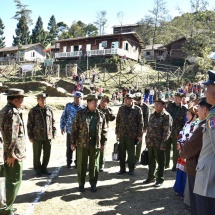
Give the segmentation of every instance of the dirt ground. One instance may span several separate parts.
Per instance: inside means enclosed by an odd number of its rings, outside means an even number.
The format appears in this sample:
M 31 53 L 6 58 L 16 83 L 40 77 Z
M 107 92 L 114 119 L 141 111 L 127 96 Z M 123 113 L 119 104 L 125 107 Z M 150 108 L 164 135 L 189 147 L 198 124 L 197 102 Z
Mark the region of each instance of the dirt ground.
M 61 136 L 60 131 L 59 124 L 62 111 L 54 111 L 58 133 L 56 138 L 52 143 L 52 148 L 51 157 L 49 165 L 49 169 L 53 173 L 48 177 L 43 177 L 37 178 L 32 168 L 32 145 L 26 136 L 27 156 L 24 161 L 23 180 L 16 200 L 14 206 L 17 209 L 16 214 L 34 215 L 55 215 L 59 214 L 64 215 L 75 214 L 92 215 L 90 214 L 103 215 L 137 215 L 141 214 L 160 215 L 186 215 L 191 213 L 185 207 L 182 200 L 176 196 L 172 188 L 174 183 L 175 174 L 168 169 L 165 173 L 165 183 L 159 188 L 154 188 L 153 184 L 147 185 L 143 185 L 143 181 L 147 176 L 147 168 L 141 165 L 137 165 L 135 171 L 135 176 L 124 175 L 120 177 L 117 173 L 119 170 L 119 162 L 112 162 L 112 155 L 113 145 L 116 141 L 114 132 L 115 122 L 111 122 L 106 149 L 106 161 L 105 172 L 99 174 L 98 189 L 96 193 L 91 193 L 87 174 L 85 185 L 86 189 L 85 193 L 79 193 L 77 179 L 76 170 L 73 165 L 71 169 L 66 169 L 66 143 L 65 145 L 66 136 Z M 48 103 L 54 105 L 58 103 L 65 104 L 70 101 L 70 98 L 48 98 Z M 31 97 L 25 98 L 25 104 L 29 107 L 35 105 L 37 101 Z M 28 110 L 24 110 L 24 117 L 26 123 Z M 116 114 L 119 106 L 113 106 L 114 113 Z M 3 99 L 1 105 L 6 101 Z

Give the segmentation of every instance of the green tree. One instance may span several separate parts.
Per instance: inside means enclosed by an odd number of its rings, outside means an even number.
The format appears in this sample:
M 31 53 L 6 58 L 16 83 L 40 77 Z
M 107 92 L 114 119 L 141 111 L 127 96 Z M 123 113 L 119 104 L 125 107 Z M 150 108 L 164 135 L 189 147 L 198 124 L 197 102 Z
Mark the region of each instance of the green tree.
M 4 31 L 5 27 L 1 18 L 0 19 L 0 48 L 4 48 L 5 46 L 5 37 L 2 35 L 4 35 Z
M 85 37 L 86 35 L 89 36 L 97 36 L 98 34 L 98 28 L 93 24 L 89 24 L 84 27 Z
M 47 28 L 49 31 L 49 36 L 48 38 L 50 42 L 51 42 L 56 39 L 57 39 L 59 30 L 58 29 L 58 24 L 57 26 L 56 20 L 54 15 L 52 15 L 50 19 L 48 24 L 48 28 Z
M 16 36 L 13 36 L 13 46 L 15 46 L 19 45 L 19 46 L 31 43 L 30 34 L 28 25 L 30 25 L 32 24 L 32 20 L 30 16 L 30 15 L 32 11 L 26 8 L 29 6 L 21 3 L 21 0 L 14 0 L 14 2 L 16 5 L 17 10 L 14 17 L 11 18 L 18 20 L 18 22 L 16 30 L 15 29 Z
M 33 28 L 31 37 L 32 43 L 43 43 L 45 35 L 45 33 L 43 27 L 43 22 L 41 17 L 39 16 L 35 25 L 34 30 Z

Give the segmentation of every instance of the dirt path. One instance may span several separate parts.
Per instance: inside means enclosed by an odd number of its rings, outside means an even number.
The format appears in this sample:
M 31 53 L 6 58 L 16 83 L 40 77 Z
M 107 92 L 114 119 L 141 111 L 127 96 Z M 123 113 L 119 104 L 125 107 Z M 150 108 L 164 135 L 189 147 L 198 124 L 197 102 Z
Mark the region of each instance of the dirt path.
M 51 159 L 49 165 L 49 169 L 54 173 L 48 178 L 46 177 L 36 178 L 32 166 L 32 148 L 31 144 L 27 139 L 27 157 L 24 162 L 23 181 L 17 198 L 14 206 L 17 208 L 16 214 L 37 215 L 54 215 L 59 214 L 63 215 L 76 214 L 89 215 L 93 214 L 102 215 L 112 215 L 116 214 L 127 215 L 131 215 L 147 214 L 158 215 L 162 214 L 167 215 L 173 215 L 175 214 L 186 215 L 191 213 L 185 207 L 182 201 L 174 193 L 172 189 L 176 173 L 172 173 L 169 169 L 165 173 L 165 182 L 161 188 L 155 188 L 151 185 L 143 185 L 142 182 L 147 176 L 147 168 L 141 165 L 137 165 L 135 172 L 135 176 L 124 175 L 118 177 L 119 166 L 118 162 L 113 162 L 111 156 L 113 145 L 115 141 L 114 127 L 115 123 L 111 123 L 108 138 L 108 143 L 106 149 L 106 163 L 105 172 L 99 174 L 98 191 L 95 193 L 91 193 L 87 175 L 86 190 L 83 194 L 78 192 L 78 186 L 75 167 L 68 169 L 65 167 L 66 163 L 65 154 L 66 150 L 65 143 L 65 136 L 60 135 L 59 122 L 62 111 L 55 111 L 55 118 L 57 122 L 58 133 L 57 138 L 53 141 Z M 114 107 L 114 112 L 117 113 L 118 107 Z M 25 113 L 25 120 L 27 115 Z

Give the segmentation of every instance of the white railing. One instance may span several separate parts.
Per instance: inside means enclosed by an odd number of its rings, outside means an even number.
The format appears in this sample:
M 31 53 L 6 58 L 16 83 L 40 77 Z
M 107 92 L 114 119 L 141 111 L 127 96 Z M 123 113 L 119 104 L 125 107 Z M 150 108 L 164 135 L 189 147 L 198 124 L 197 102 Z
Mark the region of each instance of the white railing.
M 0 57 L 0 61 L 4 61 L 17 60 L 17 57 L 15 56 L 9 56 L 7 57 Z
M 116 49 L 112 49 L 94 50 L 86 51 L 85 57 L 86 56 L 93 56 L 110 55 L 114 55 L 125 56 L 132 59 L 137 60 L 138 58 L 135 53 L 130 53 L 127 51 L 118 48 Z M 72 52 L 61 52 L 55 53 L 55 58 L 63 58 L 78 57 L 82 56 L 82 51 L 76 51 Z

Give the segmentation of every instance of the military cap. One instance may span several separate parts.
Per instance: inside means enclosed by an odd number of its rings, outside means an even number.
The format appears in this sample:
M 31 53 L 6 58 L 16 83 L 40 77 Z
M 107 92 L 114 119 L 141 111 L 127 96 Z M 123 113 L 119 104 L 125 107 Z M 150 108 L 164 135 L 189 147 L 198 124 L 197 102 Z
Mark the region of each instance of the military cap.
M 84 96 L 84 100 L 98 100 L 98 96 L 95 94 L 88 94 L 85 98 Z
M 74 97 L 83 97 L 83 93 L 79 91 L 77 91 L 74 93 Z
M 37 94 L 36 97 L 39 98 L 44 98 L 48 97 L 48 94 L 46 93 L 39 93 L 41 94 Z
M 11 96 L 20 96 L 27 97 L 25 94 L 24 90 L 15 88 L 9 88 L 7 91 L 6 90 L 4 95 Z
M 191 94 L 189 98 L 191 100 L 196 100 L 197 99 L 196 94 Z
M 133 99 L 134 97 L 134 95 L 130 93 L 126 93 L 128 94 L 125 94 L 125 98 L 129 98 Z
M 185 94 L 177 92 L 173 95 L 179 97 L 181 98 L 185 96 L 183 95 Z
M 157 98 L 159 97 L 155 98 L 154 102 L 160 102 L 164 104 L 167 102 L 164 98 Z
M 142 94 L 139 92 L 135 94 L 134 99 L 134 100 L 138 100 L 142 99 Z
M 0 81 L 0 91 L 4 91 L 9 88 L 8 87 L 8 86 L 5 85 L 4 87 Z
M 198 110 L 197 106 L 192 106 L 187 110 L 190 112 L 194 114 L 194 115 L 198 115 Z
M 109 96 L 105 95 L 104 95 L 100 98 L 103 100 L 107 101 L 109 104 L 110 101 Z
M 211 70 L 208 71 L 208 76 L 209 76 L 207 81 L 206 81 L 201 84 L 207 85 L 211 84 L 215 84 L 215 71 Z

